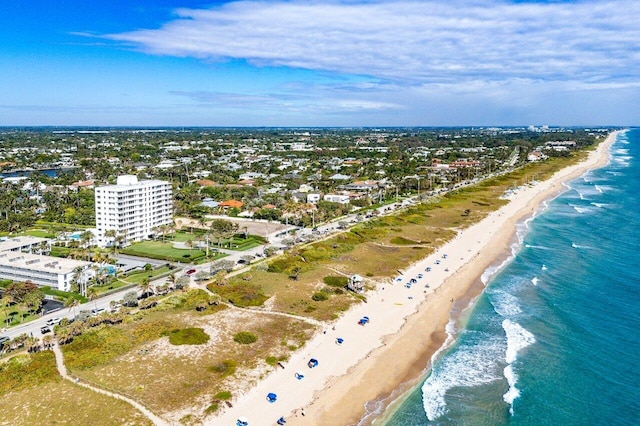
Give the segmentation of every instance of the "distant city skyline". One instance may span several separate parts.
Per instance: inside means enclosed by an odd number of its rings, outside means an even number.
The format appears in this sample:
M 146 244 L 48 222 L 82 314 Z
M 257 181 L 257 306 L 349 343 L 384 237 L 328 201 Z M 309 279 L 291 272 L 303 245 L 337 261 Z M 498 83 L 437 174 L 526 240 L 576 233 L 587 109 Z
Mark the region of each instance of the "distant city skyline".
M 0 126 L 272 126 L 276 127 L 445 126 L 513 126 L 544 125 L 559 126 L 640 125 L 640 2 L 632 0 L 538 1 L 479 0 L 423 1 L 282 1 L 116 0 L 83 7 L 75 1 L 35 1 L 4 4 L 0 40 Z

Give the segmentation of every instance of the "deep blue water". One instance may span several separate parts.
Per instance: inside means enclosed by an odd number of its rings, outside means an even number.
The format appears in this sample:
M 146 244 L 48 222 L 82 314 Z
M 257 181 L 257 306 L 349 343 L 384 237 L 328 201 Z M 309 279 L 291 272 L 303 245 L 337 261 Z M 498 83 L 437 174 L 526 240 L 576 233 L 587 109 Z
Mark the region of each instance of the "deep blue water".
M 567 185 L 567 191 L 548 203 L 548 207 L 521 226 L 519 233 L 521 241 L 512 260 L 491 277 L 484 292 L 476 301 L 464 324 L 456 324 L 455 343 L 438 355 L 427 378 L 415 388 L 384 424 L 388 426 L 437 424 L 442 425 L 640 425 L 640 226 L 640 128 L 619 135 L 611 150 L 611 163 L 603 168 L 591 171 Z
M 0 178 L 15 177 L 27 177 L 35 171 L 32 170 L 22 170 L 18 171 L 0 173 Z M 59 173 L 70 170 L 74 170 L 71 168 L 58 169 L 56 168 L 52 168 L 50 169 L 42 169 L 37 171 L 42 173 L 48 176 L 53 177 L 57 176 Z

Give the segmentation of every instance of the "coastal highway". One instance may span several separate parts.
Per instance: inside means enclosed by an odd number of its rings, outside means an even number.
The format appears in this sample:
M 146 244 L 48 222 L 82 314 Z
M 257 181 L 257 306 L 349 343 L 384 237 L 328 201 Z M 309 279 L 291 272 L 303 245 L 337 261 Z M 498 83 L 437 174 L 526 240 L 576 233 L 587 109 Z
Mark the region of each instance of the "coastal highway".
M 41 327 L 47 325 L 47 321 L 54 318 L 66 318 L 71 319 L 79 312 L 83 310 L 90 311 L 93 309 L 104 309 L 109 312 L 111 301 L 121 301 L 124 295 L 129 292 L 134 291 L 141 292 L 135 288 L 128 288 L 77 306 L 72 310 L 68 308 L 64 308 L 47 314 L 39 318 L 24 324 L 4 330 L 0 334 L 0 336 L 6 336 L 12 339 L 22 334 L 31 335 L 35 337 L 42 337 Z M 264 252 L 264 246 L 259 246 L 248 250 L 239 252 L 225 251 L 230 254 L 223 259 L 230 260 L 237 264 L 238 260 L 247 255 L 255 256 Z M 209 271 L 210 263 L 199 265 L 186 265 L 176 271 L 177 276 L 191 269 Z M 153 287 L 166 283 L 166 277 L 150 281 Z M 192 277 L 191 285 L 195 284 Z M 195 276 L 195 273 L 190 276 Z
M 108 311 L 112 301 L 121 301 L 124 295 L 133 289 L 128 288 L 80 305 L 73 310 L 65 308 L 50 313 L 28 323 L 5 330 L 0 335 L 12 339 L 24 333 L 36 337 L 42 336 L 40 329 L 45 326 L 48 320 L 55 318 L 73 318 L 80 310 L 104 309 Z M 301 242 L 307 242 L 328 237 L 335 233 L 344 231 L 337 226 L 341 222 L 346 222 L 350 226 L 358 222 L 365 221 L 371 217 L 353 213 L 323 224 L 319 224 L 314 230 L 307 228 L 299 230 L 292 235 L 277 236 L 280 232 L 275 232 L 267 237 L 271 245 L 282 247 L 282 239 L 293 237 Z M 264 255 L 264 246 L 258 246 L 248 250 L 239 252 L 224 250 L 229 255 L 223 259 L 233 261 L 240 272 L 247 266 L 238 264 L 239 260 L 246 256 L 260 257 Z M 415 196 L 398 202 L 382 206 L 377 208 L 378 216 L 390 214 L 397 210 L 417 203 L 419 197 Z M 193 278 L 198 271 L 209 271 L 210 263 L 198 265 L 186 265 L 175 273 L 179 274 L 195 268 L 196 273 L 191 274 L 191 285 L 196 286 Z M 160 278 L 151 282 L 154 287 L 166 283 L 166 278 Z

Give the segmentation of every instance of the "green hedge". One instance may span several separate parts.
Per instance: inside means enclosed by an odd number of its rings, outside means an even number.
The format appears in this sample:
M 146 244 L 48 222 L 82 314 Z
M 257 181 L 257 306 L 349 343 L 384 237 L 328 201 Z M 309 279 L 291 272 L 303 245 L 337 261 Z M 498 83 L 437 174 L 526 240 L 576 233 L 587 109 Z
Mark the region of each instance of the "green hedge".
M 64 300 L 70 297 L 81 302 L 81 303 L 85 303 L 90 300 L 78 293 L 70 292 L 66 292 L 55 289 L 53 289 L 49 286 L 41 287 L 41 290 L 44 294 L 53 296 Z

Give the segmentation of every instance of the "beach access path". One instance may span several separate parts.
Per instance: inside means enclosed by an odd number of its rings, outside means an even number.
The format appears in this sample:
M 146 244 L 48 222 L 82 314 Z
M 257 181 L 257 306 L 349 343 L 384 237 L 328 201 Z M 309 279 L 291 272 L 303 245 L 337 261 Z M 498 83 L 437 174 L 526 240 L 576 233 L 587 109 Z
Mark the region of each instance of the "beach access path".
M 615 140 L 615 131 L 580 163 L 561 170 L 545 181 L 523 186 L 513 194 L 509 203 L 460 233 L 436 252 L 407 268 L 400 281 L 394 279 L 367 294 L 367 302 L 353 307 L 331 326 L 319 332 L 281 368 L 275 370 L 245 394 L 238 397 L 231 408 L 207 420 L 207 424 L 234 425 L 239 417 L 245 417 L 251 425 L 273 425 L 282 415 L 289 425 L 337 425 L 357 423 L 365 413 L 365 402 L 387 397 L 395 389 L 412 378 L 417 379 L 429 359 L 446 340 L 445 328 L 456 300 L 464 296 L 485 270 L 508 251 L 519 220 L 533 214 L 542 202 L 560 192 L 565 182 L 607 162 L 609 145 Z M 310 369 L 307 364 L 310 358 L 318 359 L 318 366 Z M 267 393 L 276 393 L 276 402 L 267 401 Z M 371 320 L 363 326 L 357 323 L 365 315 Z M 405 286 L 413 277 L 418 281 L 409 288 Z M 304 378 L 296 379 L 296 372 L 303 373 Z M 339 346 L 335 341 L 338 337 L 344 340 Z

